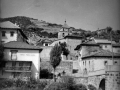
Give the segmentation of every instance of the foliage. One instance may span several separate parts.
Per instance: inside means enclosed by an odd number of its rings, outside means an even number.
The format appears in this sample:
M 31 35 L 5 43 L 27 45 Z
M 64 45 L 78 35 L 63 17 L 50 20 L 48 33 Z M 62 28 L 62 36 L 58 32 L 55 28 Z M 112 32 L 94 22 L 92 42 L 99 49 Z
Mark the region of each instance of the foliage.
M 70 52 L 67 47 L 67 46 L 66 42 L 62 42 L 64 43 L 59 43 L 61 47 L 63 54 L 64 55 L 67 57 Z
M 90 84 L 88 86 L 89 90 L 96 90 L 98 89 L 94 86 Z
M 5 63 L 3 60 L 4 52 L 4 48 L 2 44 L 0 44 L 0 69 L 4 67 Z
M 55 80 L 55 71 L 56 67 L 60 64 L 61 60 L 61 56 L 62 50 L 60 45 L 56 44 L 52 49 L 50 53 L 50 63 L 54 69 L 54 82 Z
M 73 77 L 69 76 L 65 76 L 60 79 L 62 80 L 58 82 L 54 82 L 47 86 L 46 86 L 44 90 L 87 90 L 85 85 L 81 84 L 76 84 Z
M 4 58 L 3 57 L 4 48 L 2 44 L 0 44 L 0 59 Z
M 28 81 L 23 81 L 20 79 L 15 80 L 9 79 L 0 80 L 0 90 L 2 89 L 3 90 L 43 90 L 47 84 L 47 81 L 38 81 L 33 78 L 29 78 L 31 79 Z
M 40 72 L 40 78 L 51 79 L 53 78 L 53 74 L 48 71 L 48 69 L 42 69 Z
M 106 27 L 107 33 L 109 33 L 110 34 L 112 30 L 112 27 Z
M 60 64 L 61 59 L 61 55 L 62 51 L 61 46 L 60 47 L 57 43 L 52 49 L 50 53 L 50 63 L 54 69 Z

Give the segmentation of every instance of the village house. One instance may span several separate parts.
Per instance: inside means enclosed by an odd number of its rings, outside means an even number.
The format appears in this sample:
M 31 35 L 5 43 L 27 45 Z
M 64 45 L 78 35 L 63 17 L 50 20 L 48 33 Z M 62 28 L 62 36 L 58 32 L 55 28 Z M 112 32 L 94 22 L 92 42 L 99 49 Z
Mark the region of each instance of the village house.
M 120 53 L 114 52 L 113 52 L 107 48 L 108 49 L 101 47 L 101 43 L 103 44 L 104 46 L 104 39 L 103 42 L 100 40 L 99 42 L 101 41 L 101 42 L 102 43 L 95 42 L 96 41 L 91 40 L 89 41 L 87 41 L 79 45 L 74 49 L 77 50 L 78 54 L 78 59 L 80 67 L 79 72 L 80 72 L 79 77 L 82 77 L 87 78 L 87 84 L 91 84 L 98 88 L 101 88 L 103 90 L 110 90 L 112 84 L 114 83 L 118 86 L 114 86 L 114 88 L 114 89 L 111 90 L 118 90 L 116 89 L 115 89 L 115 87 L 120 88 L 118 87 L 120 85 L 116 82 L 112 82 L 115 81 L 117 77 L 118 78 L 119 71 L 118 68 L 120 65 Z M 113 50 L 115 46 L 119 48 L 119 45 L 114 44 L 113 46 Z M 107 77 L 108 78 L 110 77 L 113 79 L 105 81 Z M 107 72 L 106 68 L 109 67 L 109 69 L 108 71 Z M 107 74 L 105 73 L 111 73 L 107 76 L 106 76 Z M 106 44 L 108 42 L 105 42 L 105 46 Z M 110 45 L 112 44 L 109 41 Z M 112 68 L 114 69 L 110 70 Z M 116 71 L 115 69 L 116 67 Z M 106 86 L 107 85 L 109 86 Z
M 21 28 L 14 24 L 9 21 L 5 21 L 7 22 L 1 22 L 0 25 L 0 42 L 5 43 L 12 41 L 20 41 L 27 42 L 27 38 L 28 39 L 21 29 Z
M 16 41 L 10 41 L 12 42 L 5 43 L 4 46 L 4 66 L 2 70 L 0 72 L 0 77 L 3 78 L 19 78 L 30 77 L 39 78 L 40 68 L 40 54 L 42 50 L 42 47 L 33 46 L 28 44 L 24 42 Z
M 4 51 L 3 66 L 2 70 L 0 70 L 0 78 L 16 78 L 20 77 L 18 78 L 30 77 L 39 78 L 40 68 L 40 60 L 41 60 L 40 56 L 40 52 L 41 52 L 43 48 L 39 46 L 35 46 L 28 44 L 28 40 L 29 41 L 27 37 L 20 28 L 16 25 L 8 21 L 4 22 L 1 22 L 0 25 L 1 25 L 0 30 L 0 39 L 4 47 Z

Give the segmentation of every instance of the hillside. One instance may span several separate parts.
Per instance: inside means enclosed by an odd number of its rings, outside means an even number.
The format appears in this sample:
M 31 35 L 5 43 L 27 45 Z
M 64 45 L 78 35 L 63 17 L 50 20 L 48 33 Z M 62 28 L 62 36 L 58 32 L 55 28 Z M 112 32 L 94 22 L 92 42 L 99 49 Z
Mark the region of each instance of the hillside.
M 32 35 L 32 34 L 36 34 L 34 35 L 39 39 L 40 37 L 44 38 L 48 37 L 46 38 L 57 38 L 58 33 L 59 31 L 62 27 L 62 25 L 60 24 L 50 23 L 45 21 L 32 18 L 23 16 L 14 16 L 16 17 L 0 18 L 0 22 L 9 21 L 13 23 L 15 23 L 21 28 L 22 28 L 23 31 L 28 37 Z M 81 29 L 76 29 L 73 27 L 71 27 L 72 31 L 72 33 L 73 35 L 82 36 L 85 38 L 88 37 L 94 37 L 105 38 L 110 39 L 110 33 L 108 32 L 109 30 L 106 26 L 106 28 L 94 31 L 90 31 Z M 112 34 L 113 40 L 114 40 L 118 42 L 120 39 L 120 30 L 112 30 Z

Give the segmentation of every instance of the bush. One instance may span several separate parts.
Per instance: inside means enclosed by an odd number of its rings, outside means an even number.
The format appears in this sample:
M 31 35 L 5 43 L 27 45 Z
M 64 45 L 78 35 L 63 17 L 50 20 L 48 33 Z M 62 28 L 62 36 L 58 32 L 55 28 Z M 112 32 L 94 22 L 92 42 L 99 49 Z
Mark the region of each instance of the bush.
M 16 79 L 18 80 L 14 81 L 16 87 L 21 87 L 25 85 L 26 84 L 25 81 L 20 80 L 22 79 Z
M 43 90 L 47 84 L 47 83 L 46 79 L 45 81 L 40 81 L 33 78 L 30 78 L 29 81 L 26 82 L 21 80 L 22 79 L 12 80 L 10 79 L 0 80 L 0 90 L 2 89 L 3 90 Z
M 63 76 L 59 82 L 54 82 L 47 86 L 46 86 L 44 90 L 87 90 L 86 86 L 82 84 L 76 84 L 73 77 L 69 76 L 64 76 L 64 78 Z
M 75 84 L 71 90 L 87 90 L 86 86 L 82 84 L 76 84 L 76 86 Z
M 14 86 L 14 81 L 9 79 L 4 79 L 0 81 L 0 88 L 5 88 Z
M 96 90 L 98 89 L 94 86 L 90 84 L 88 86 L 89 90 Z

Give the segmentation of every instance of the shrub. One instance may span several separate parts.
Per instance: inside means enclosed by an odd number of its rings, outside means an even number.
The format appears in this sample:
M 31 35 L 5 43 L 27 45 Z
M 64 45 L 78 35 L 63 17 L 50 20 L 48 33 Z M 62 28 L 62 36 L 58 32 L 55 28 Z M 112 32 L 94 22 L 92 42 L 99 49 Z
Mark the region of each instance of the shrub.
M 46 86 L 44 90 L 87 90 L 86 86 L 82 84 L 76 84 L 73 77 L 69 76 L 63 76 L 59 82 L 54 82 L 49 85 Z
M 94 86 L 90 84 L 88 86 L 89 90 L 96 90 L 98 89 Z
M 71 90 L 87 90 L 86 86 L 82 84 L 76 84 L 75 86 L 74 84 Z
M 53 82 L 53 83 L 45 87 L 44 90 L 70 90 L 66 87 L 65 86 L 63 83 L 57 82 Z
M 3 79 L 5 80 L 1 80 L 0 83 L 0 88 L 5 88 L 14 86 L 14 81 L 9 79 Z
M 26 84 L 25 81 L 21 80 L 22 79 L 18 79 L 14 81 L 16 87 L 20 87 L 25 85 Z

